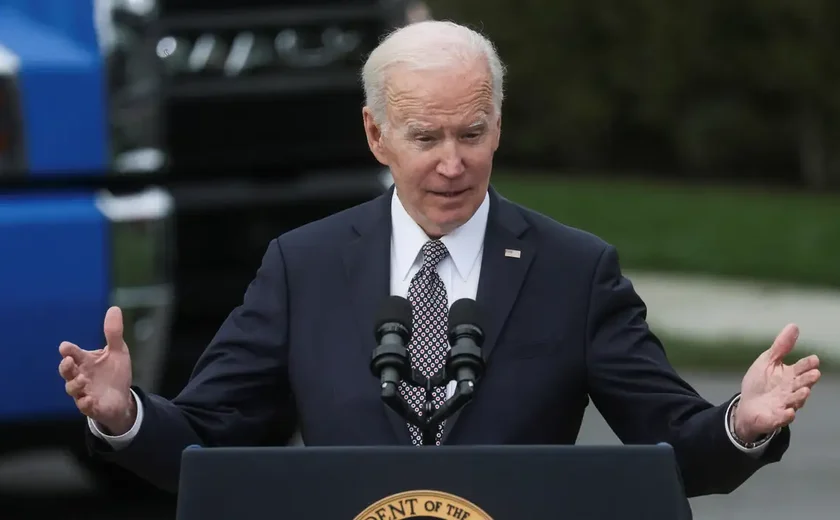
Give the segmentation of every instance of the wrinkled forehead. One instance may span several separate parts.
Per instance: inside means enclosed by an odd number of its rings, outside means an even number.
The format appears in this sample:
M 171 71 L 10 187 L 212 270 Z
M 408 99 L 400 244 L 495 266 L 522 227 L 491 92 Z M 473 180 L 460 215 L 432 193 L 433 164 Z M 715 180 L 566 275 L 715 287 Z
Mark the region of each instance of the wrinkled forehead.
M 492 83 L 490 74 L 486 67 L 477 66 L 465 67 L 414 70 L 396 67 L 389 75 L 386 88 L 388 117 L 395 124 L 416 126 L 469 125 L 481 122 L 487 123 L 494 115 Z

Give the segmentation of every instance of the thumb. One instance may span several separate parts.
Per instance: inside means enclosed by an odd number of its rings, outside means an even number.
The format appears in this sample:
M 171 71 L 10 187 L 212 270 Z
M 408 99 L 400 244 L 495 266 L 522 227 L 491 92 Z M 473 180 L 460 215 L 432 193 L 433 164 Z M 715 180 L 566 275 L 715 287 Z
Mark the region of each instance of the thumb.
M 104 332 L 107 345 L 114 350 L 123 350 L 127 348 L 123 338 L 123 321 L 121 309 L 115 306 L 108 309 L 104 322 Z
M 769 350 L 770 357 L 773 362 L 781 362 L 793 349 L 799 336 L 799 328 L 794 324 L 789 324 L 778 335 Z

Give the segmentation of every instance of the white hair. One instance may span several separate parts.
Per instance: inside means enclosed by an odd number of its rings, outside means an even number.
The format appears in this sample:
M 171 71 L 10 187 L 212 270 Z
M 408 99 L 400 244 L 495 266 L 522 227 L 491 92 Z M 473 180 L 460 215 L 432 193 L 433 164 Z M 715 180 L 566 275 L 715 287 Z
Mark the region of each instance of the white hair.
M 362 69 L 362 78 L 366 104 L 371 111 L 374 121 L 382 127 L 386 124 L 387 97 L 386 92 L 388 70 L 395 65 L 402 65 L 414 70 L 443 69 L 468 63 L 472 60 L 482 60 L 486 62 L 491 76 L 492 100 L 494 109 L 497 115 L 501 113 L 505 69 L 492 42 L 484 36 L 476 31 L 450 21 L 429 20 L 415 23 L 401 27 L 387 35 L 368 57 Z

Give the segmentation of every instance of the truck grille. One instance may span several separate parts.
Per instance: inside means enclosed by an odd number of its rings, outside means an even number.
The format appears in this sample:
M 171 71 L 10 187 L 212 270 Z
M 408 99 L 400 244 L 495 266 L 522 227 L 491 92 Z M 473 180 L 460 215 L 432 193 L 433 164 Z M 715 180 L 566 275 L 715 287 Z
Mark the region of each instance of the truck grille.
M 272 10 L 258 11 L 263 1 L 236 3 L 236 14 L 224 15 L 222 2 L 171 2 L 165 7 L 171 13 L 203 6 L 205 13 L 199 16 L 185 15 L 160 16 L 157 23 L 157 53 L 164 73 L 161 85 L 163 144 L 168 158 L 168 167 L 178 174 L 197 169 L 205 175 L 220 171 L 295 168 L 319 168 L 336 166 L 348 169 L 374 166 L 362 127 L 363 92 L 359 74 L 363 61 L 392 23 L 382 7 L 357 7 L 365 2 L 331 2 L 332 9 L 313 9 L 313 2 L 304 2 L 309 9 L 282 9 L 293 2 L 270 2 Z
M 174 277 L 177 282 L 177 327 L 180 333 L 206 344 L 229 312 L 242 301 L 242 295 L 252 279 L 271 240 L 289 230 L 368 200 L 380 194 L 383 189 L 375 176 L 367 174 L 367 183 L 349 180 L 344 175 L 326 176 L 308 183 L 268 184 L 256 187 L 231 183 L 225 188 L 220 185 L 203 190 L 192 188 L 173 191 L 176 206 L 177 265 Z M 254 196 L 248 191 L 259 189 L 265 196 Z M 225 203 L 214 202 L 210 199 L 225 197 Z
M 165 111 L 168 120 L 166 126 L 170 168 L 180 173 L 197 170 L 207 177 L 222 172 L 250 171 L 272 169 L 282 174 L 283 168 L 294 170 L 307 167 L 320 168 L 334 166 L 350 169 L 361 166 L 368 167 L 374 164 L 366 142 L 361 116 L 362 96 L 358 91 L 338 91 L 330 94 L 300 92 L 279 97 L 268 94 L 231 98 L 222 98 L 210 103 L 200 100 L 179 99 L 170 101 Z
M 253 24 L 222 27 L 190 27 L 172 28 L 157 42 L 156 51 L 169 84 L 175 87 L 201 79 L 250 77 L 283 74 L 344 72 L 357 73 L 367 55 L 372 51 L 385 28 L 372 20 L 332 21 L 319 21 L 284 23 L 279 21 L 262 25 Z

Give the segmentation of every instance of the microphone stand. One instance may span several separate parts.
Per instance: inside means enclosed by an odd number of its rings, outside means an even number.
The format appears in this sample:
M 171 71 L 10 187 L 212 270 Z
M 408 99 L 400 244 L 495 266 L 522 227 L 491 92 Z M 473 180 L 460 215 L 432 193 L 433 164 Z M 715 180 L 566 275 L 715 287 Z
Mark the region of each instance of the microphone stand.
M 423 375 L 418 370 L 413 370 L 410 377 L 405 380 L 411 386 L 424 388 L 426 394 L 422 417 L 413 411 L 399 392 L 397 386 L 393 384 L 383 385 L 381 395 L 383 401 L 394 411 L 421 430 L 424 446 L 435 445 L 436 431 L 439 425 L 451 417 L 469 403 L 474 394 L 475 384 L 471 381 L 462 381 L 456 385 L 456 389 L 452 396 L 436 409 L 434 405 L 434 390 L 448 385 L 445 369 L 431 378 Z
M 422 433 L 424 446 L 435 445 L 436 430 L 440 424 L 462 409 L 472 400 L 475 390 L 475 381 L 469 377 L 465 377 L 462 369 L 465 364 L 472 365 L 475 377 L 480 377 L 484 369 L 484 362 L 480 355 L 471 356 L 464 352 L 450 352 L 446 365 L 442 371 L 431 377 L 425 376 L 416 369 L 409 369 L 408 355 L 403 355 L 404 350 L 399 352 L 389 348 L 374 350 L 372 364 L 380 366 L 386 363 L 395 368 L 403 380 L 413 387 L 422 387 L 425 391 L 425 400 L 422 417 L 413 411 L 399 392 L 399 381 L 394 378 L 381 384 L 381 398 L 385 404 L 409 423 L 418 427 Z M 435 410 L 434 404 L 434 391 L 438 388 L 445 387 L 452 378 L 457 381 L 454 394 Z

